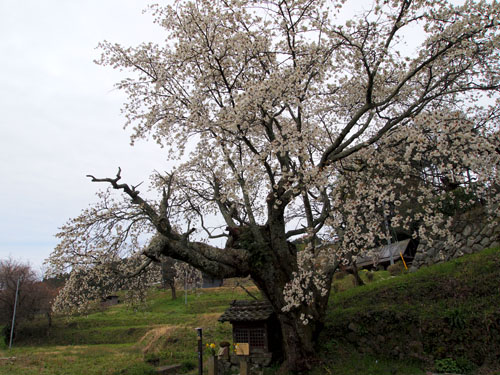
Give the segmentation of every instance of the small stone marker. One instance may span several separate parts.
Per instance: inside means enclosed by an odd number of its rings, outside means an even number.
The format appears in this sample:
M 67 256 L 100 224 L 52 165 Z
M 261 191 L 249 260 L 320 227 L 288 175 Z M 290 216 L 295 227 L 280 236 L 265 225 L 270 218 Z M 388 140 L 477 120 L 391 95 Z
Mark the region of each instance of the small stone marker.
M 208 371 L 208 375 L 218 375 L 218 361 L 217 357 L 213 356 L 209 356 L 207 363 Z
M 221 347 L 218 352 L 217 355 L 218 358 L 221 359 L 225 360 L 229 360 L 229 347 L 225 346 L 227 347 Z
M 248 367 L 248 363 L 246 357 L 241 357 L 240 360 L 240 375 L 249 375 Z

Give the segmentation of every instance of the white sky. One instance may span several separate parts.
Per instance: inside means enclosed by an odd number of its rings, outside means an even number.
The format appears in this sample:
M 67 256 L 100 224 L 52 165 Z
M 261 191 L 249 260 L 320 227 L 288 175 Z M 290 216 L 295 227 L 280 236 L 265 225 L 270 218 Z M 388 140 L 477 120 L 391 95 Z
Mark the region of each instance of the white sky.
M 50 0 L 1 0 L 0 6 L 0 260 L 10 256 L 31 263 L 37 270 L 57 243 L 55 235 L 68 218 L 77 216 L 82 209 L 95 199 L 95 193 L 99 187 L 84 176 L 89 173 L 102 177 L 112 177 L 121 165 L 124 181 L 133 184 L 145 181 L 154 169 L 165 170 L 163 151 L 153 142 L 141 142 L 133 147 L 129 146 L 128 131 L 123 131 L 124 118 L 119 112 L 124 99 L 123 94 L 113 89 L 113 84 L 125 75 L 92 63 L 100 54 L 95 48 L 102 39 L 133 46 L 143 41 L 161 40 L 161 29 L 151 22 L 151 15 L 141 13 L 148 3 L 137 0 L 96 0 L 74 1 Z

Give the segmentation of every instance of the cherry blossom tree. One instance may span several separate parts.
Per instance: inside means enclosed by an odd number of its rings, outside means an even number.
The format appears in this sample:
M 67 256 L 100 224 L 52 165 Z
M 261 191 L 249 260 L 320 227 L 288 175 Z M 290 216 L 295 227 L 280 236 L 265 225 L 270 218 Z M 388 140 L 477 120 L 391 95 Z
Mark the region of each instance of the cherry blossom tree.
M 176 1 L 174 6 L 151 6 L 152 13 L 165 34 L 164 45 L 146 43 L 134 48 L 103 41 L 99 64 L 128 72 L 130 76 L 116 85 L 129 96 L 123 108 L 128 126 L 133 126 L 132 142 L 144 138 L 155 140 L 178 165 L 171 171 L 153 174 L 151 186 L 159 192 L 158 202 L 141 194 L 135 186 L 122 182 L 120 168 L 115 177 L 90 177 L 93 182 L 105 183 L 122 193 L 122 198 L 113 201 L 110 194 L 101 194 L 101 203 L 69 221 L 59 234 L 61 241 L 49 260 L 55 270 L 94 264 L 101 259 L 114 259 L 133 252 L 146 260 L 137 273 L 164 255 L 181 260 L 209 274 L 222 278 L 251 276 L 261 292 L 271 303 L 280 321 L 287 367 L 293 370 L 306 370 L 314 353 L 314 342 L 324 322 L 332 275 L 343 254 L 354 256 L 387 236 L 380 218 L 383 211 L 391 210 L 391 225 L 408 227 L 417 219 L 415 236 L 445 235 L 450 218 L 436 210 L 442 189 L 435 187 L 435 180 L 445 178 L 489 200 L 498 186 L 499 24 L 500 3 L 469 0 L 458 6 L 443 0 L 375 0 L 350 21 L 341 16 L 348 1 L 295 0 Z M 342 232 L 341 247 L 316 246 L 323 239 L 337 237 Z M 308 245 L 300 252 L 291 241 L 301 237 Z M 226 237 L 226 246 L 216 246 L 217 239 Z M 411 201 L 418 217 L 409 213 Z M 140 239 L 150 235 L 146 247 Z M 422 41 L 413 43 L 416 34 Z

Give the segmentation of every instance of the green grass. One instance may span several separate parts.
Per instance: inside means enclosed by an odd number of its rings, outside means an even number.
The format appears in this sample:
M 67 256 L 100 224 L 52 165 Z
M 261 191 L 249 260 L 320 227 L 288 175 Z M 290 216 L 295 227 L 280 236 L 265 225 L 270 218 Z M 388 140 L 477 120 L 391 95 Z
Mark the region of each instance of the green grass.
M 323 342 L 336 337 L 335 350 L 351 345 L 354 352 L 360 352 L 367 358 L 400 358 L 409 363 L 417 358 L 421 366 L 432 370 L 439 361 L 449 358 L 464 364 L 464 368 L 482 368 L 484 373 L 500 368 L 500 308 L 500 249 L 489 249 L 484 251 L 449 262 L 422 269 L 415 273 L 381 279 L 361 287 L 351 288 L 331 296 Z M 366 364 L 366 374 L 377 372 Z M 408 370 L 394 370 L 406 375 Z M 336 373 L 348 373 L 346 369 Z M 364 363 L 356 358 L 355 363 Z M 326 364 L 335 368 L 335 363 Z
M 220 324 L 217 319 L 233 300 L 246 298 L 245 292 L 237 288 L 213 288 L 189 293 L 186 305 L 183 292 L 176 300 L 171 300 L 169 292 L 153 290 L 148 297 L 148 302 L 139 312 L 125 305 L 117 305 L 104 310 L 82 315 L 54 318 L 53 327 L 48 332 L 45 319 L 40 319 L 21 327 L 13 349 L 9 351 L 5 345 L 0 347 L 0 357 L 16 357 L 15 361 L 0 363 L 0 375 L 56 374 L 121 375 L 144 374 L 154 367 L 145 363 L 144 359 L 158 359 L 161 364 L 184 364 L 185 369 L 194 368 L 197 359 L 196 348 L 196 327 L 203 327 L 204 342 L 231 341 L 231 327 L 229 323 Z
M 407 305 L 418 309 L 424 313 L 429 310 L 434 314 L 433 308 L 440 310 L 444 307 L 451 307 L 460 306 L 479 311 L 494 309 L 498 306 L 496 297 L 500 297 L 496 292 L 500 273 L 500 249 L 489 249 L 479 253 L 470 255 L 448 262 L 421 269 L 417 272 L 404 274 L 400 276 L 383 278 L 361 287 L 347 289 L 341 293 L 333 294 L 330 299 L 330 304 L 334 309 L 338 306 L 345 308 L 353 308 L 360 311 L 370 308 L 374 309 L 388 307 L 398 309 Z
M 156 290 L 149 294 L 146 306 L 137 312 L 125 305 L 116 305 L 102 311 L 95 312 L 85 315 L 55 318 L 54 325 L 49 334 L 44 333 L 48 330 L 44 318 L 34 322 L 25 330 L 21 329 L 17 343 L 23 345 L 28 342 L 40 345 L 62 345 L 134 343 L 148 331 L 155 327 L 162 326 L 197 327 L 206 320 L 209 324 L 218 317 L 228 306 L 232 300 L 245 298 L 244 292 L 233 288 L 213 288 L 215 289 L 199 290 L 195 293 L 188 294 L 187 304 L 184 303 L 184 294 L 175 300 L 170 299 L 170 294 Z
M 328 363 L 317 365 L 310 375 L 325 375 L 329 374 L 348 375 L 389 375 L 393 374 L 406 375 L 422 375 L 426 373 L 421 368 L 421 364 L 411 361 L 403 361 L 371 355 L 361 354 L 351 347 L 347 346 L 340 351 L 338 349 L 330 353 L 334 358 Z
M 15 361 L 5 364 L 0 367 L 0 374 L 19 375 L 39 374 L 48 375 L 79 375 L 94 374 L 113 375 L 119 373 L 130 366 L 135 366 L 143 363 L 142 354 L 129 344 L 106 344 L 100 345 L 62 346 L 24 347 L 16 347 L 8 352 L 9 357 L 16 357 Z
M 346 273 L 340 275 L 340 278 L 334 278 L 332 285 L 332 289 L 333 293 L 342 293 L 348 290 L 352 289 L 356 287 L 354 275 L 350 274 L 344 274 Z M 373 272 L 365 270 L 360 270 L 359 275 L 362 280 L 365 284 L 373 284 L 385 279 L 392 278 L 388 271 L 379 271 Z M 367 274 L 371 274 L 373 278 L 370 280 Z

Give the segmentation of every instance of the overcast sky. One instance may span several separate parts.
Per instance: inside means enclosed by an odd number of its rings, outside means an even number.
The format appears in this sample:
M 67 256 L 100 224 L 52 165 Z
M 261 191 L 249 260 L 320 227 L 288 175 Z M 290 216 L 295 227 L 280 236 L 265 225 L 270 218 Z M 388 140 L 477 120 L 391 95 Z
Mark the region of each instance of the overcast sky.
M 147 179 L 153 169 L 164 169 L 165 153 L 153 142 L 141 142 L 133 147 L 129 146 L 129 132 L 123 130 L 124 118 L 119 112 L 125 96 L 112 87 L 123 75 L 92 63 L 99 55 L 96 45 L 103 40 L 132 45 L 145 41 L 161 40 L 161 29 L 151 22 L 151 15 L 141 13 L 148 3 L 138 0 L 94 0 L 76 1 L 48 0 L 1 0 L 0 5 L 0 165 L 0 260 L 9 256 L 25 261 L 30 261 L 37 270 L 58 242 L 54 236 L 67 219 L 78 215 L 80 210 L 95 200 L 97 185 L 90 182 L 86 174 L 104 177 L 115 175 L 118 166 L 122 166 L 124 181 L 134 184 Z

